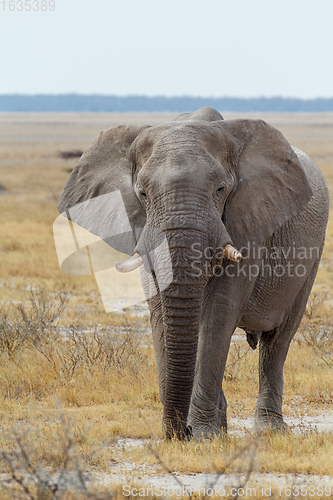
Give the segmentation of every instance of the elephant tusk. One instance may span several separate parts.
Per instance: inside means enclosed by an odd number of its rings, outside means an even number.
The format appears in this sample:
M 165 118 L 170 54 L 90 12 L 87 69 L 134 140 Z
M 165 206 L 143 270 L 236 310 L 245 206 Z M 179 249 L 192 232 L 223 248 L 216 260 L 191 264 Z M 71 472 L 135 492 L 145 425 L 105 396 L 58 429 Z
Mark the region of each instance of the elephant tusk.
M 138 253 L 136 252 L 132 257 L 127 260 L 123 262 L 115 262 L 115 267 L 118 272 L 125 273 L 132 271 L 140 267 L 143 263 L 142 259 Z
M 235 262 L 239 262 L 242 258 L 242 254 L 235 249 L 231 244 L 227 244 L 224 250 L 224 256 L 228 259 Z

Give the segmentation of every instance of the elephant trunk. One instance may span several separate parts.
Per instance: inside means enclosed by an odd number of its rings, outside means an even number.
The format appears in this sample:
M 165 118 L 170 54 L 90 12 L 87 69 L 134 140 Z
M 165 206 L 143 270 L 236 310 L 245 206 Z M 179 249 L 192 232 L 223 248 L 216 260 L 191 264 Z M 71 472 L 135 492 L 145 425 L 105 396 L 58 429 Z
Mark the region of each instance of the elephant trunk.
M 175 437 L 182 440 L 186 433 L 186 424 L 192 392 L 195 370 L 202 298 L 204 286 L 199 284 L 195 287 L 195 292 L 190 294 L 187 285 L 170 286 L 162 295 L 162 302 L 164 326 L 164 335 L 166 358 L 166 388 L 163 421 L 164 430 L 167 438 Z
M 178 231 L 168 231 L 168 238 L 173 274 L 173 281 L 161 294 L 166 364 L 166 385 L 164 399 L 164 406 L 163 425 L 165 434 L 167 438 L 175 437 L 182 440 L 186 434 L 186 426 L 193 386 L 196 362 L 200 320 L 205 286 L 207 282 L 207 273 L 203 271 L 203 262 L 198 262 L 192 249 L 194 243 L 198 243 L 198 234 L 194 231 L 188 230 L 183 230 L 181 236 Z M 202 247 L 210 245 L 205 234 L 199 236 Z

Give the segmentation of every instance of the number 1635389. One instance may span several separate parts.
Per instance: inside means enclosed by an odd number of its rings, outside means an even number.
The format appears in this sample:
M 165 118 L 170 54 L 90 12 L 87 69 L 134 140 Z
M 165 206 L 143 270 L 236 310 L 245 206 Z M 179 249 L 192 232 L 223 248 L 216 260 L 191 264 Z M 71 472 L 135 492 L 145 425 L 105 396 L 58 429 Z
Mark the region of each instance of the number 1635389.
M 55 0 L 1 0 L 0 3 L 2 11 L 14 11 L 21 12 L 36 11 L 34 12 L 41 11 L 51 11 L 55 10 Z

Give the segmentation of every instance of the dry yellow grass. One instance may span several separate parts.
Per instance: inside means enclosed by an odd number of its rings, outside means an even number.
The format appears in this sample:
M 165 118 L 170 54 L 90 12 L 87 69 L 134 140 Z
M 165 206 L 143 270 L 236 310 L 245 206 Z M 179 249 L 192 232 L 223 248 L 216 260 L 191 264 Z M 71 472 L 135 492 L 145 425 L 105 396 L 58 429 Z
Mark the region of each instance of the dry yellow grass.
M 162 436 L 160 425 L 162 407 L 159 401 L 155 361 L 151 346 L 140 340 L 126 324 L 110 330 L 104 326 L 94 330 L 81 323 L 67 328 L 67 337 L 59 336 L 59 325 L 41 326 L 48 323 L 46 314 L 43 322 L 38 322 L 29 302 L 22 305 L 28 319 L 24 326 L 28 334 L 24 343 L 16 352 L 1 344 L 0 365 L 0 416 L 1 424 L 0 439 L 5 449 L 12 450 L 16 437 L 22 435 L 32 463 L 55 468 L 62 460 L 63 447 L 53 447 L 64 438 L 64 419 L 70 429 L 75 454 L 80 456 L 80 467 L 86 471 L 111 472 L 114 463 L 125 461 L 152 464 L 161 469 L 162 462 L 168 469 L 186 473 L 209 472 L 215 473 L 245 471 L 250 459 L 255 456 L 254 472 L 297 473 L 322 475 L 331 473 L 333 462 L 331 453 L 333 433 L 319 433 L 305 426 L 300 435 L 278 435 L 267 433 L 262 436 L 254 436 L 246 430 L 244 438 L 231 436 L 202 443 L 157 442 Z M 292 346 L 285 368 L 286 385 L 284 410 L 286 415 L 310 415 L 331 408 L 333 401 L 332 367 L 318 357 L 310 346 L 303 343 L 300 338 Z M 246 343 L 241 339 L 231 347 L 224 387 L 229 403 L 229 417 L 246 418 L 252 415 L 257 391 L 257 353 L 249 350 L 245 357 L 239 358 L 239 350 L 245 351 Z M 120 450 L 115 445 L 119 437 L 153 439 L 151 446 Z M 12 306 L 11 325 L 20 325 L 20 303 Z M 313 318 L 305 321 L 316 321 L 323 313 L 319 307 Z M 8 463 L 2 462 L 0 472 L 8 472 Z M 55 297 L 44 295 L 46 307 Z M 124 346 L 118 355 L 119 337 Z M 44 292 L 34 291 L 36 299 Z
M 97 363 L 89 368 L 81 363 L 70 377 L 65 374 L 58 355 L 53 366 L 44 353 L 27 344 L 12 358 L 5 352 L 0 353 L 0 411 L 2 444 L 7 449 L 13 448 L 13 441 L 9 434 L 20 429 L 30 429 L 28 443 L 31 447 L 32 461 L 53 467 L 60 460 L 61 450 L 49 452 L 63 431 L 63 418 L 67 419 L 73 433 L 76 451 L 81 457 L 83 470 L 111 471 L 113 463 L 124 460 L 159 464 L 156 454 L 171 468 L 182 472 L 221 471 L 231 456 L 252 440 L 252 436 L 242 438 L 230 437 L 205 443 L 153 443 L 152 448 L 114 451 L 114 444 L 118 436 L 137 438 L 162 438 L 160 425 L 162 409 L 158 396 L 157 374 L 153 352 L 146 335 L 143 344 L 136 346 L 139 361 L 133 364 L 130 360 L 119 369 L 111 368 L 103 371 Z M 6 189 L 0 192 L 0 283 L 2 312 L 9 299 L 16 302 L 28 299 L 28 290 L 42 285 L 49 292 L 68 290 L 67 304 L 58 326 L 67 327 L 76 320 L 81 330 L 96 324 L 125 330 L 129 327 L 143 331 L 149 328 L 148 319 L 113 313 L 105 314 L 94 276 L 68 276 L 61 272 L 54 247 L 52 225 L 57 216 L 56 203 L 75 160 L 65 160 L 57 156 L 58 151 L 86 148 L 99 131 L 119 123 L 158 123 L 172 117 L 156 115 L 68 114 L 55 115 L 0 114 L 0 184 Z M 286 416 L 313 414 L 331 408 L 333 401 L 332 366 L 325 363 L 303 339 L 300 332 L 292 345 L 285 366 L 284 412 Z M 333 469 L 332 450 L 333 435 L 307 431 L 300 435 L 266 435 L 255 442 L 257 452 L 256 471 L 286 473 L 331 474 Z M 321 115 L 277 115 L 259 116 L 279 128 L 292 143 L 310 154 L 324 173 L 333 196 L 333 114 Z M 230 355 L 228 371 L 224 384 L 231 417 L 247 418 L 252 415 L 257 391 L 257 352 L 250 351 L 243 359 L 232 364 L 246 347 L 245 340 L 239 340 Z M 326 246 L 314 290 L 315 294 L 327 292 L 327 296 L 310 317 L 304 319 L 303 325 L 332 325 L 333 241 L 333 217 L 328 225 Z M 69 344 L 63 341 L 55 346 L 63 356 L 68 355 Z M 241 469 L 241 463 L 235 460 L 227 471 Z

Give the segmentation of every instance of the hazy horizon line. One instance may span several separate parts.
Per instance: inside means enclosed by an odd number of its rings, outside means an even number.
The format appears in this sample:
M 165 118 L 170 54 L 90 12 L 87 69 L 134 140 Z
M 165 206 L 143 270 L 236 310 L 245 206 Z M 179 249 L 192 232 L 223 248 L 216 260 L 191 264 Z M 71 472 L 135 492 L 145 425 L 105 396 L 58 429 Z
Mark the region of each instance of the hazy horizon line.
M 316 100 L 333 100 L 333 93 L 331 97 L 326 96 L 304 97 L 277 95 L 271 95 L 243 96 L 223 95 L 219 96 L 203 95 L 179 94 L 175 95 L 159 94 L 153 94 L 155 95 L 136 93 L 127 94 L 107 93 L 93 92 L 85 93 L 73 91 L 69 91 L 67 92 L 36 92 L 32 93 L 28 92 L 16 92 L 10 93 L 6 92 L 0 93 L 0 97 L 4 97 L 8 96 L 12 97 L 17 96 L 27 97 L 42 96 L 81 96 L 86 97 L 95 96 L 106 97 L 129 98 L 136 97 L 152 98 L 181 99 L 185 98 L 194 99 L 210 99 L 214 100 L 227 99 L 242 100 L 273 99 L 309 101 Z

